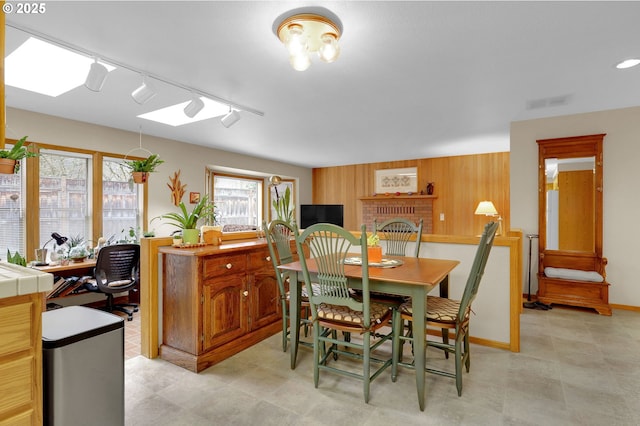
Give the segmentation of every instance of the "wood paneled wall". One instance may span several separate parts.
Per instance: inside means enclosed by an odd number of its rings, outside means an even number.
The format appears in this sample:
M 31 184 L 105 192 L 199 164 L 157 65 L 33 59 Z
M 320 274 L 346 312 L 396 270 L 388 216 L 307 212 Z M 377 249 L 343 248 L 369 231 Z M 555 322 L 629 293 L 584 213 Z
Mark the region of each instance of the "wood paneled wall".
M 433 233 L 452 235 L 479 235 L 489 218 L 473 215 L 478 203 L 483 200 L 491 200 L 503 219 L 503 234 L 509 229 L 509 181 L 509 152 L 384 162 L 322 168 L 313 169 L 313 204 L 343 204 L 345 208 L 344 227 L 350 230 L 358 230 L 362 221 L 362 203 L 358 198 L 372 195 L 375 191 L 375 170 L 410 167 L 418 167 L 418 190 L 426 191 L 427 182 L 434 182 L 434 216 Z M 444 214 L 444 221 L 440 220 L 440 214 Z

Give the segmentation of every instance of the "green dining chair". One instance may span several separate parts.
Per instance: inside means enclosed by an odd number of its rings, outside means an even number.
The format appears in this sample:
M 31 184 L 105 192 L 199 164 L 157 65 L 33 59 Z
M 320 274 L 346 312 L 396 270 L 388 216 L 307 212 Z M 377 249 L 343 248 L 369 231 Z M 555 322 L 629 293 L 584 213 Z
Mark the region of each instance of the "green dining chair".
M 263 228 L 275 274 L 279 290 L 282 314 L 282 347 L 284 352 L 286 352 L 290 334 L 289 326 L 290 318 L 289 314 L 290 304 L 290 279 L 289 275 L 279 270 L 277 266 L 295 261 L 294 255 L 291 249 L 291 243 L 295 241 L 295 236 L 298 232 L 296 225 L 292 225 L 287 222 L 280 220 L 274 220 L 268 224 L 263 220 Z M 313 284 L 309 287 L 303 285 L 301 292 L 301 312 L 299 325 L 305 327 L 305 335 L 308 335 L 309 315 L 309 304 L 307 288 L 316 289 L 314 291 L 318 291 L 318 284 Z M 298 344 L 311 347 L 310 343 L 302 341 Z
M 420 219 L 418 225 L 407 219 L 398 217 L 390 219 L 378 224 L 374 218 L 373 229 L 384 237 L 385 245 L 385 255 L 392 256 L 407 256 L 408 243 L 415 239 L 415 248 L 410 255 L 419 257 L 421 239 L 423 227 L 423 219 Z M 385 302 L 396 306 L 405 301 L 403 296 L 391 295 L 384 293 L 372 292 L 370 297 L 379 302 Z
M 433 296 L 427 296 L 426 326 L 441 328 L 448 334 L 450 329 L 454 332 L 454 342 L 450 344 L 446 338 L 441 342 L 427 339 L 427 347 L 433 347 L 444 350 L 446 354 L 453 353 L 455 360 L 455 373 L 429 368 L 425 371 L 445 376 L 455 378 L 459 397 L 462 392 L 462 363 L 469 373 L 470 363 L 469 327 L 471 309 L 471 305 L 477 294 L 480 282 L 484 272 L 488 257 L 492 247 L 496 231 L 498 227 L 498 222 L 490 222 L 485 227 L 460 301 Z M 404 320 L 412 321 L 412 305 L 410 300 L 401 305 L 394 313 L 394 323 L 396 327 L 393 344 L 395 356 L 393 360 L 392 373 L 392 380 L 395 381 L 397 377 L 398 365 L 414 369 L 412 363 L 403 362 L 400 350 L 400 341 L 413 341 L 411 333 L 403 335 L 400 324 Z
M 388 305 L 370 301 L 366 228 L 363 224 L 361 235 L 356 237 L 342 227 L 332 224 L 320 223 L 306 228 L 296 239 L 299 252 L 309 252 L 311 259 L 300 258 L 305 285 L 311 285 L 312 277 L 308 264 L 312 262 L 316 267 L 313 274 L 319 285 L 319 293 L 309 295 L 312 319 L 312 330 L 314 346 L 314 386 L 318 387 L 320 370 L 326 371 L 362 380 L 365 402 L 369 401 L 370 383 L 392 364 L 393 355 L 389 358 L 383 359 L 373 353 L 384 343 L 392 340 L 394 327 L 388 328 L 388 333 L 375 340 L 372 335 L 388 324 L 392 316 Z M 345 259 L 354 256 L 353 250 L 357 250 L 362 256 L 362 266 L 347 266 L 362 268 L 361 296 L 355 299 L 349 289 L 349 280 L 345 274 Z M 358 373 L 348 368 L 341 364 L 339 355 L 362 361 L 362 372 Z M 337 331 L 362 338 L 345 340 L 338 338 Z M 371 373 L 371 362 L 380 366 Z
M 375 218 L 373 228 L 384 237 L 385 245 L 385 255 L 407 256 L 407 247 L 410 240 L 415 240 L 415 247 L 414 251 L 411 255 L 419 258 L 420 244 L 423 228 L 423 219 L 420 219 L 418 225 L 407 219 L 403 218 L 393 218 L 378 224 Z

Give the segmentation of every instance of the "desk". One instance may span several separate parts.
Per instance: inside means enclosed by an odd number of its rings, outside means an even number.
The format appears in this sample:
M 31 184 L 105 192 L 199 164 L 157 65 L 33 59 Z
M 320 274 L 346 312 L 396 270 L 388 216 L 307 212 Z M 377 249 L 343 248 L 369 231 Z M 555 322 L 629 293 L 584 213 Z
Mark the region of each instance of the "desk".
M 74 275 L 92 275 L 93 271 L 92 268 L 94 268 L 96 264 L 96 259 L 88 259 L 82 262 L 70 262 L 65 265 L 39 266 L 35 268 L 41 271 L 59 275 L 63 276 Z M 78 274 L 78 272 L 83 272 L 86 271 L 91 271 L 87 274 Z
M 92 276 L 96 263 L 96 259 L 88 259 L 82 262 L 70 262 L 64 265 L 38 266 L 34 268 L 43 272 L 47 272 L 64 278 L 72 276 L 76 276 L 80 277 L 85 276 Z M 69 287 L 69 288 L 62 290 L 61 293 L 53 297 L 47 296 L 47 299 L 54 299 L 66 297 L 76 288 L 74 287 Z M 54 289 L 56 285 L 54 281 Z M 54 291 L 50 294 L 56 293 Z
M 448 293 L 448 275 L 458 265 L 460 261 L 452 260 L 406 257 L 388 257 L 404 261 L 402 266 L 394 268 L 383 268 L 369 267 L 369 285 L 370 291 L 380 292 L 411 297 L 413 306 L 413 327 L 416 382 L 420 410 L 424 411 L 425 377 L 426 351 L 425 320 L 427 293 L 440 283 L 440 292 L 442 297 L 446 297 Z M 299 336 L 300 298 L 303 279 L 302 270 L 300 262 L 293 262 L 288 264 L 280 265 L 279 269 L 295 273 L 297 282 L 296 291 L 290 291 L 290 336 L 291 368 L 295 369 Z M 345 266 L 345 272 L 350 281 L 349 285 L 355 288 L 361 288 L 362 270 L 361 266 Z M 310 274 L 317 271 L 314 259 L 306 259 Z

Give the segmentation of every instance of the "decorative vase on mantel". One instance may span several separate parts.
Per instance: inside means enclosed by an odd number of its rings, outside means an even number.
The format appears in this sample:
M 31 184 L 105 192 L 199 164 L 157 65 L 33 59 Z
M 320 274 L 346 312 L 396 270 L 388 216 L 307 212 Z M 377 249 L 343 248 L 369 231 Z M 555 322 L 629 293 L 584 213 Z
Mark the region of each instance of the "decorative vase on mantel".
M 434 182 L 428 182 L 426 189 L 427 196 L 428 195 L 433 195 L 434 189 Z

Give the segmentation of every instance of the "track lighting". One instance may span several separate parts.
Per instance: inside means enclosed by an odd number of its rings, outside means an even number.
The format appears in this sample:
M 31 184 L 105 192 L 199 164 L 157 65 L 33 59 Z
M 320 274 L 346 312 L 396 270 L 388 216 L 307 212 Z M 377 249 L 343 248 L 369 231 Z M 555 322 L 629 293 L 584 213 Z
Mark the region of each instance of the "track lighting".
M 234 110 L 230 107 L 230 112 L 220 119 L 224 127 L 228 128 L 238 121 L 241 117 L 238 111 Z
M 143 84 L 133 91 L 131 95 L 136 102 L 141 105 L 145 104 L 148 101 L 156 95 L 155 89 L 154 88 L 150 81 L 147 81 L 146 77 L 143 76 Z
M 190 118 L 194 118 L 204 107 L 204 103 L 200 97 L 196 97 L 194 96 L 191 102 L 186 105 L 184 109 L 184 112 L 186 116 Z
M 99 92 L 101 91 L 109 71 L 104 65 L 100 64 L 96 58 L 94 63 L 91 64 L 90 69 L 85 81 L 85 86 L 89 89 L 95 92 Z

